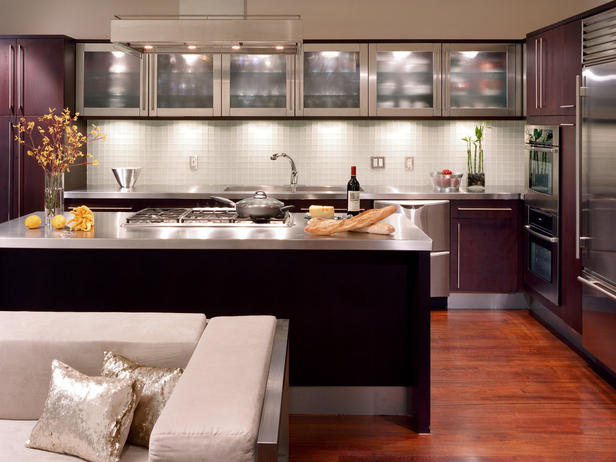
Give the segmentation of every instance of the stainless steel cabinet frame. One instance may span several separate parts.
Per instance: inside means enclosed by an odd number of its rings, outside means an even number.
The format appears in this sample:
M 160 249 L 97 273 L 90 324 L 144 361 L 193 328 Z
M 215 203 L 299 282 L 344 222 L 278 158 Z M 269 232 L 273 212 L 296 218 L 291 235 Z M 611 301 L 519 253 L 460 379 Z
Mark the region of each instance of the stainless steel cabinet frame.
M 295 116 L 295 79 L 296 75 L 295 68 L 295 56 L 291 55 L 285 56 L 286 62 L 286 90 L 285 94 L 286 98 L 286 107 L 232 107 L 231 100 L 232 96 L 231 91 L 231 55 L 222 55 L 222 116 Z M 275 57 L 280 55 L 271 55 Z M 254 94 L 251 96 L 260 96 Z
M 331 44 L 304 44 L 302 53 L 296 57 L 296 68 L 297 77 L 296 81 L 297 91 L 297 101 L 296 116 L 346 116 L 351 117 L 368 116 L 368 44 L 347 44 L 333 43 Z M 334 53 L 355 52 L 359 52 L 359 107 L 340 107 L 306 108 L 304 102 L 305 90 L 305 81 L 304 56 L 305 52 L 330 52 Z
M 211 58 L 213 63 L 212 94 L 212 107 L 159 107 L 158 88 L 159 69 L 158 62 L 158 54 L 147 55 L 149 74 L 149 91 L 148 116 L 168 116 L 198 116 L 209 117 L 221 115 L 221 54 L 209 54 L 203 55 Z M 186 55 L 197 58 L 202 55 L 191 55 Z
M 441 116 L 441 105 L 441 43 L 380 43 L 378 44 L 369 44 L 369 116 Z M 378 107 L 378 98 L 380 93 L 378 85 L 378 60 L 376 55 L 380 52 L 391 52 L 395 55 L 399 54 L 401 59 L 416 52 L 432 52 L 432 65 L 429 70 L 419 71 L 427 74 L 432 87 L 431 91 L 432 95 L 430 107 Z M 408 79 L 404 86 L 412 85 L 416 91 L 421 83 L 410 79 L 414 74 L 418 74 L 413 65 L 409 65 L 408 74 Z M 411 96 L 407 91 L 407 96 Z M 404 72 L 399 74 L 403 76 Z
M 147 59 L 143 56 L 139 57 L 134 55 L 125 54 L 125 59 L 135 60 L 139 59 L 138 94 L 138 104 L 134 104 L 128 107 L 114 107 L 99 105 L 101 106 L 92 105 L 87 102 L 89 98 L 85 91 L 86 87 L 85 58 L 86 53 L 105 53 L 109 54 L 113 53 L 113 57 L 121 57 L 120 51 L 116 50 L 112 44 L 88 43 L 78 43 L 76 47 L 76 104 L 77 112 L 85 116 L 148 116 L 148 99 L 147 92 L 148 84 Z M 124 71 L 120 65 L 116 71 L 110 70 L 110 75 L 114 73 L 121 75 Z M 108 95 L 113 96 L 110 91 Z
M 500 44 L 444 43 L 442 47 L 443 73 L 442 83 L 443 89 L 443 116 L 475 116 L 480 117 L 511 116 L 522 116 L 522 49 L 521 44 L 509 43 Z M 454 52 L 464 52 L 469 53 L 480 52 L 502 52 L 506 54 L 505 87 L 501 90 L 506 92 L 506 104 L 501 107 L 482 107 L 478 102 L 475 107 L 453 107 L 451 90 L 452 76 L 451 61 Z M 481 72 L 477 72 L 476 78 L 481 77 Z

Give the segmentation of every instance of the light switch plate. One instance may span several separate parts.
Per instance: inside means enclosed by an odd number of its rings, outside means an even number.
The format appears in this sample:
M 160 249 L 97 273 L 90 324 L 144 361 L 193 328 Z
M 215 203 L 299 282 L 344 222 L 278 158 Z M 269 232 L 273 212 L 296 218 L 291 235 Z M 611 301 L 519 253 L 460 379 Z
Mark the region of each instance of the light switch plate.
M 408 171 L 413 171 L 414 169 L 414 157 L 412 156 L 407 156 L 409 157 L 405 157 L 405 170 Z
M 190 155 L 192 156 L 189 156 L 189 165 L 191 170 L 197 170 L 198 168 L 198 156 L 194 155 Z
M 371 159 L 371 168 L 374 169 L 384 169 L 385 167 L 385 157 L 383 156 L 372 156 Z

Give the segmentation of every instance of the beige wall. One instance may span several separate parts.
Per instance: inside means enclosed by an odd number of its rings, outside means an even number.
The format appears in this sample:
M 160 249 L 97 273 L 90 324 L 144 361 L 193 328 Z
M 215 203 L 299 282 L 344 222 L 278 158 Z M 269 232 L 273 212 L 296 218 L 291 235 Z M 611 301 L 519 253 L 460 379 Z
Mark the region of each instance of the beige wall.
M 510 39 L 523 38 L 526 33 L 604 3 L 607 0 L 248 0 L 248 14 L 299 14 L 304 18 L 305 39 L 456 39 Z M 109 20 L 116 14 L 178 14 L 181 0 L 0 0 L 0 34 L 63 34 L 82 39 L 109 39 Z M 201 1 L 207 6 L 208 0 L 191 0 L 191 5 Z

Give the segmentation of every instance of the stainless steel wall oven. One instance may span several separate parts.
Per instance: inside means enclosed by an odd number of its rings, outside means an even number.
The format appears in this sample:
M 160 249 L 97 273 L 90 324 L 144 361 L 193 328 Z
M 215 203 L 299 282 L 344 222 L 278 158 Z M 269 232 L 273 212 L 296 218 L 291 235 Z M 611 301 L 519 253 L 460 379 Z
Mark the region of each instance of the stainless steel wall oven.
M 525 130 L 526 162 L 525 214 L 524 237 L 524 280 L 525 286 L 535 291 L 557 306 L 560 304 L 560 266 L 559 221 L 559 126 L 535 126 L 528 125 Z

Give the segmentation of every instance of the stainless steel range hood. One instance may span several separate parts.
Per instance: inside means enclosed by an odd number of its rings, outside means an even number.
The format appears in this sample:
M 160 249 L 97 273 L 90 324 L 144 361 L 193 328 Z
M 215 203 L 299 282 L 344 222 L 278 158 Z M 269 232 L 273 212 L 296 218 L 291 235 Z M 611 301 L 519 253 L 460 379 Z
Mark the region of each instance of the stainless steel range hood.
M 296 54 L 301 51 L 303 32 L 302 22 L 300 16 L 211 15 L 183 15 L 179 16 L 117 16 L 111 22 L 111 42 L 119 49 L 141 53 L 232 53 L 255 54 Z

